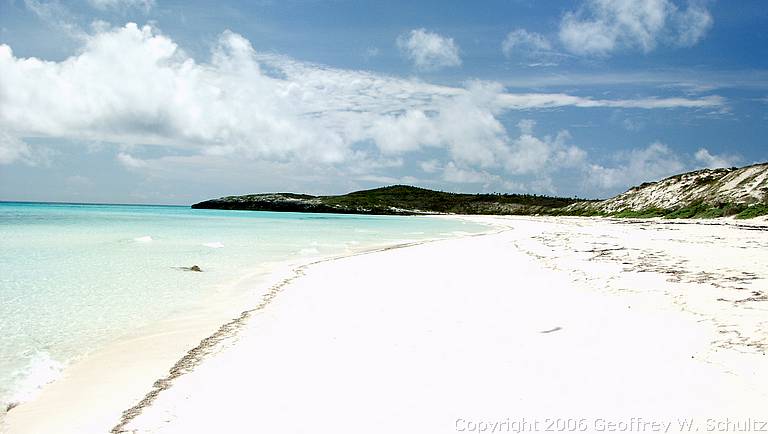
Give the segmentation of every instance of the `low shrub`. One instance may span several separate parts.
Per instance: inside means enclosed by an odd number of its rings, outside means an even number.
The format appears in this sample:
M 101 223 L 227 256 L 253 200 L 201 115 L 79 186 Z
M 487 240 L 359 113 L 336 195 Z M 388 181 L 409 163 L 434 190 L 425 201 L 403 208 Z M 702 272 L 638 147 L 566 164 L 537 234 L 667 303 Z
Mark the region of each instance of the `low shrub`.
M 740 219 L 748 219 L 764 215 L 768 215 L 768 205 L 760 203 L 758 204 L 754 204 L 748 207 L 739 213 L 737 214 L 735 218 Z

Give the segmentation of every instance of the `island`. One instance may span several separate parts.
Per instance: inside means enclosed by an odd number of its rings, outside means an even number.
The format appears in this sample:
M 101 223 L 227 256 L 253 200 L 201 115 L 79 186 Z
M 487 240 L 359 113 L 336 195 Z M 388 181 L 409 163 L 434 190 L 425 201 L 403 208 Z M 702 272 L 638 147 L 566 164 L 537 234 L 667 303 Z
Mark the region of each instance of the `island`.
M 614 197 L 604 200 L 590 200 L 530 194 L 488 193 L 472 194 L 437 191 L 406 185 L 395 185 L 337 195 L 318 196 L 292 193 L 270 193 L 223 197 L 194 204 L 191 208 L 208 209 L 387 215 L 452 214 L 483 215 L 522 215 L 589 216 L 631 218 L 712 218 L 733 216 L 739 220 L 768 214 L 768 162 L 739 168 L 704 169 L 671 176 L 660 181 L 644 183 Z

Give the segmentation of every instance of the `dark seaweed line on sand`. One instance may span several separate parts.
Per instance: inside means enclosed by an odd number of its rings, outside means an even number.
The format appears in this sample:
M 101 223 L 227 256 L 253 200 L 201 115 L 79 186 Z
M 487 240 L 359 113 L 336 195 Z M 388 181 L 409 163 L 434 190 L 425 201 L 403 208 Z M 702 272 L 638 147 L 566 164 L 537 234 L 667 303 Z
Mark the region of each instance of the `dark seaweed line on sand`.
M 132 407 L 123 412 L 119 422 L 109 432 L 113 434 L 125 433 L 125 427 L 135 418 L 140 415 L 143 409 L 151 405 L 162 391 L 171 387 L 173 380 L 191 371 L 203 361 L 205 357 L 220 343 L 229 338 L 233 337 L 253 314 L 267 307 L 276 296 L 288 285 L 299 278 L 305 275 L 306 270 L 313 265 L 363 255 L 415 246 L 437 241 L 441 241 L 446 239 L 430 240 L 398 244 L 386 247 L 368 250 L 352 254 L 327 258 L 304 264 L 293 269 L 291 276 L 284 279 L 274 285 L 263 295 L 260 303 L 253 308 L 242 312 L 239 316 L 222 325 L 217 331 L 202 340 L 199 344 L 173 365 L 166 377 L 156 380 L 151 391 L 146 394 L 142 400 Z M 504 232 L 510 229 L 504 228 L 499 230 L 475 234 L 465 235 L 460 238 L 481 236 Z

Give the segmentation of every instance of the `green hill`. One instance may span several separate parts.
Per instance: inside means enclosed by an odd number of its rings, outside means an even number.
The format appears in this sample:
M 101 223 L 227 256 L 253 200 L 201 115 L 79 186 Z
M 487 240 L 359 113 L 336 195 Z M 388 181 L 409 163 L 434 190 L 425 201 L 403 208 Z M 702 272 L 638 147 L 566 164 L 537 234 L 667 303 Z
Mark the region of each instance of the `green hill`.
M 551 215 L 624 217 L 707 218 L 730 216 L 749 218 L 768 214 L 768 162 L 740 168 L 698 170 L 669 177 L 660 181 L 644 183 L 610 199 L 588 201 L 568 198 L 523 194 L 468 194 L 437 191 L 405 185 L 397 185 L 333 196 L 318 196 L 290 193 L 274 193 L 224 197 L 195 204 L 192 208 L 301 212 L 396 215 L 433 214 Z
M 405 185 L 396 185 L 374 189 L 359 191 L 337 196 L 315 196 L 291 193 L 274 193 L 224 197 L 195 204 L 192 208 L 245 210 L 308 212 L 395 215 L 432 214 L 448 213 L 457 214 L 516 214 L 521 215 L 540 214 L 556 208 L 560 208 L 580 201 L 576 199 L 523 194 L 468 194 L 437 191 Z

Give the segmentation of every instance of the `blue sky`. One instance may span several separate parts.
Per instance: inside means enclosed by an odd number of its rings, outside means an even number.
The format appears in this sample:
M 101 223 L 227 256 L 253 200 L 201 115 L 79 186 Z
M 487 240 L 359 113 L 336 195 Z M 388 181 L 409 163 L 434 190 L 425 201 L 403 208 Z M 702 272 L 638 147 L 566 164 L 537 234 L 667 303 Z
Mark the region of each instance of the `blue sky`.
M 337 193 L 395 183 L 466 192 L 521 192 L 605 198 L 642 182 L 697 168 L 744 165 L 768 160 L 768 9 L 762 1 L 613 0 L 553 1 L 300 1 L 209 2 L 150 0 L 92 0 L 86 1 L 0 0 L 0 200 L 26 200 L 187 204 L 214 196 L 270 191 Z

